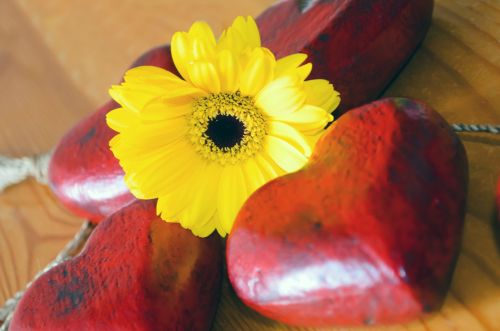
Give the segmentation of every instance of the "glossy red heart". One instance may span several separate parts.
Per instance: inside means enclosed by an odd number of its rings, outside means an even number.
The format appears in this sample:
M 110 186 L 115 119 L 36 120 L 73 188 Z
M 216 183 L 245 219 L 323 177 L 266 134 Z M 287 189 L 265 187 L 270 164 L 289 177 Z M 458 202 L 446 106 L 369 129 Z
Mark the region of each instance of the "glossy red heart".
M 458 137 L 439 114 L 420 102 L 400 98 L 378 101 L 348 112 L 332 125 L 318 143 L 309 164 L 298 172 L 278 178 L 262 187 L 248 199 L 239 214 L 227 243 L 227 266 L 230 280 L 239 297 L 250 307 L 271 318 L 294 325 L 313 326 L 379 324 L 406 322 L 441 306 L 447 291 L 458 253 L 463 225 L 468 174 L 465 151 Z
M 424 37 L 430 24 L 433 7 L 433 0 L 341 0 L 307 1 L 285 0 L 271 7 L 256 19 L 261 31 L 263 45 L 271 49 L 279 58 L 297 52 L 307 53 L 313 66 L 311 77 L 329 79 L 341 93 L 342 102 L 337 114 L 375 99 L 385 88 L 409 58 Z M 123 171 L 108 148 L 108 142 L 115 133 L 105 124 L 105 114 L 119 105 L 113 102 L 108 102 L 95 113 L 79 123 L 64 136 L 54 151 L 49 170 L 49 180 L 52 190 L 67 207 L 78 215 L 96 222 L 135 200 L 123 183 Z M 168 45 L 148 52 L 135 62 L 133 66 L 152 65 L 164 68 L 176 73 Z
M 164 222 L 155 215 L 155 201 L 139 201 L 123 209 L 98 225 L 81 254 L 45 273 L 30 286 L 17 308 L 9 330 L 84 330 L 88 331 L 119 330 L 208 330 L 214 317 L 220 292 L 222 265 L 222 250 L 221 239 L 217 235 L 201 239 L 176 224 Z
M 336 115 L 376 99 L 392 80 L 407 61 L 424 38 L 431 22 L 434 0 L 306 0 L 282 1 L 266 11 L 257 18 L 262 36 L 262 43 L 273 51 L 278 58 L 297 52 L 308 54 L 308 60 L 314 65 L 310 78 L 320 78 L 330 80 L 341 95 L 342 101 Z
M 121 208 L 136 200 L 129 191 L 123 180 L 124 174 L 121 167 L 109 148 L 109 141 L 116 133 L 107 126 L 105 117 L 108 112 L 119 107 L 115 101 L 109 101 L 95 112 L 67 132 L 55 149 L 49 165 L 49 184 L 52 190 L 62 203 L 77 215 L 97 222 L 117 211 Z M 152 65 L 164 68 L 177 73 L 170 55 L 170 48 L 166 46 L 153 49 L 142 56 L 131 66 Z

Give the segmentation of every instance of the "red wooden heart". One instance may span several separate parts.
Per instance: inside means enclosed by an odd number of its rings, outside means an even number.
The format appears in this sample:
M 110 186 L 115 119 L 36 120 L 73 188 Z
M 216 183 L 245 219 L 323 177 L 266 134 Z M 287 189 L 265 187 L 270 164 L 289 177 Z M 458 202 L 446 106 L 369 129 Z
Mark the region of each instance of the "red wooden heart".
M 330 80 L 341 93 L 342 101 L 338 114 L 345 110 L 375 99 L 394 77 L 425 36 L 431 20 L 433 5 L 433 0 L 344 0 L 302 1 L 286 0 L 270 8 L 258 17 L 257 22 L 260 27 L 263 45 L 269 48 L 279 57 L 298 52 L 307 53 L 313 65 L 312 78 L 322 78 Z M 123 171 L 109 149 L 108 142 L 115 133 L 105 124 L 105 114 L 119 105 L 113 102 L 108 102 L 95 113 L 78 124 L 65 135 L 56 148 L 50 164 L 49 173 L 50 186 L 61 201 L 76 214 L 96 222 L 134 200 L 123 182 Z M 152 65 L 161 67 L 176 73 L 168 46 L 155 49 L 142 56 L 133 66 Z
M 56 148 L 49 164 L 49 184 L 52 190 L 62 203 L 77 215 L 97 222 L 135 200 L 123 181 L 124 174 L 123 170 L 109 148 L 109 141 L 116 133 L 107 126 L 105 117 L 108 112 L 119 107 L 115 101 L 109 101 L 86 119 L 82 120 L 63 137 Z M 164 68 L 177 73 L 170 55 L 170 46 L 154 48 L 142 56 L 131 66 L 152 65 Z
M 167 223 L 156 217 L 154 201 L 141 201 L 128 206 L 101 223 L 94 231 L 81 254 L 47 272 L 32 284 L 17 307 L 10 330 L 100 330 L 208 330 L 213 319 L 220 294 L 222 251 L 221 239 L 217 236 L 202 239 L 181 228 L 178 224 Z
M 349 325 L 406 322 L 440 306 L 447 291 L 458 252 L 463 225 L 467 179 L 467 162 L 464 149 L 459 139 L 441 116 L 422 103 L 405 99 L 386 99 L 349 111 L 331 126 L 317 144 L 311 160 L 304 169 L 268 183 L 251 196 L 240 212 L 227 243 L 227 262 L 229 277 L 239 297 L 248 305 L 264 315 L 290 324 L 310 326 Z
M 259 16 L 258 21 L 262 34 L 262 42 L 274 52 L 278 58 L 294 53 L 300 52 L 308 54 L 308 60 L 314 65 L 310 78 L 320 78 L 330 80 L 341 95 L 342 101 L 336 115 L 376 99 L 392 80 L 424 38 L 431 22 L 434 0 L 428 0 L 296 0 L 283 2 L 270 8 Z

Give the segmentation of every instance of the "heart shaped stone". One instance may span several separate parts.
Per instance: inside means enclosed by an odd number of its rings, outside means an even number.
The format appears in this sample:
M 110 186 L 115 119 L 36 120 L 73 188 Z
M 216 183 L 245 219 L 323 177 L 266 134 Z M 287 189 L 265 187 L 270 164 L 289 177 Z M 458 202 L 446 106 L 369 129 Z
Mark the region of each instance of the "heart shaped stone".
M 279 57 L 299 52 L 307 53 L 309 62 L 314 63 L 311 78 L 329 79 L 341 93 L 342 102 L 338 113 L 376 98 L 399 71 L 425 36 L 431 20 L 433 5 L 433 0 L 327 0 L 323 1 L 305 0 L 285 0 L 271 7 L 256 19 L 261 31 L 263 45 L 269 48 Z M 108 148 L 108 142 L 115 133 L 106 126 L 105 115 L 111 110 L 119 106 L 113 102 L 108 102 L 95 113 L 79 123 L 64 136 L 55 150 L 49 167 L 49 182 L 54 193 L 67 207 L 78 215 L 96 222 L 135 200 L 123 183 L 123 170 Z M 134 63 L 132 67 L 140 65 L 154 65 L 177 73 L 170 55 L 170 48 L 166 46 L 149 51 Z
M 222 251 L 221 239 L 217 236 L 202 239 L 194 236 L 177 224 L 164 222 L 155 215 L 155 201 L 141 201 L 130 205 L 99 224 L 89 239 L 82 253 L 45 273 L 31 285 L 17 307 L 9 330 L 150 330 L 209 330 L 214 316 L 220 294 Z
M 308 326 L 319 326 L 403 323 L 440 307 L 448 288 L 460 245 L 464 216 L 468 171 L 466 155 L 460 140 L 440 115 L 422 103 L 408 99 L 394 98 L 375 102 L 348 112 L 331 126 L 317 144 L 310 162 L 301 171 L 278 178 L 262 187 L 249 198 L 240 212 L 227 242 L 227 264 L 230 281 L 242 301 L 265 316 L 290 324 Z

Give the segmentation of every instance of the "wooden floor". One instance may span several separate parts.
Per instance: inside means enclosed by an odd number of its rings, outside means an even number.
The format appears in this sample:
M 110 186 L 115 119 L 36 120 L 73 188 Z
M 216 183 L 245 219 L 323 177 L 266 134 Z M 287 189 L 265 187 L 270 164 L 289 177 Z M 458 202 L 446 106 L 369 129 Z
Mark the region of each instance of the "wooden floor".
M 204 19 L 221 31 L 238 14 L 258 15 L 273 0 L 236 1 L 168 0 L 109 0 L 105 1 L 63 0 L 0 0 L 0 153 L 15 156 L 42 152 L 50 149 L 67 129 L 106 100 L 107 87 L 118 80 L 122 72 L 136 56 L 150 47 L 168 42 L 173 31 L 187 28 L 194 20 Z M 437 0 L 432 27 L 423 46 L 387 91 L 385 95 L 414 97 L 426 101 L 451 122 L 480 123 L 500 123 L 500 0 Z M 408 325 L 369 329 L 374 330 L 430 330 L 435 331 L 458 330 L 500 330 L 500 266 L 499 245 L 492 227 L 494 208 L 494 187 L 500 172 L 500 136 L 462 134 L 470 162 L 470 188 L 463 248 L 445 306 L 440 312 Z M 78 229 L 82 221 L 63 209 L 47 188 L 29 181 L 0 194 L 0 304 L 27 283 L 37 271 L 49 262 Z M 261 317 L 242 305 L 226 285 L 214 330 L 306 330 L 287 327 Z

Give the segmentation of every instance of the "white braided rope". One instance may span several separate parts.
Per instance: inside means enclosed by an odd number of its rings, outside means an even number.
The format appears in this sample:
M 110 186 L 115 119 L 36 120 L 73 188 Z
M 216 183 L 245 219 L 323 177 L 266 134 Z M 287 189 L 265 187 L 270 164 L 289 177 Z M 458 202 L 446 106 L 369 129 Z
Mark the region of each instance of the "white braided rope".
M 496 134 L 500 134 L 500 125 L 484 124 L 464 124 L 460 123 L 458 124 L 453 124 L 451 125 L 453 129 L 457 132 L 480 132 Z
M 29 177 L 33 177 L 39 182 L 45 184 L 47 183 L 48 168 L 52 152 L 50 152 L 43 154 L 35 155 L 28 157 L 12 158 L 0 155 L 0 193 L 10 186 L 21 182 Z

